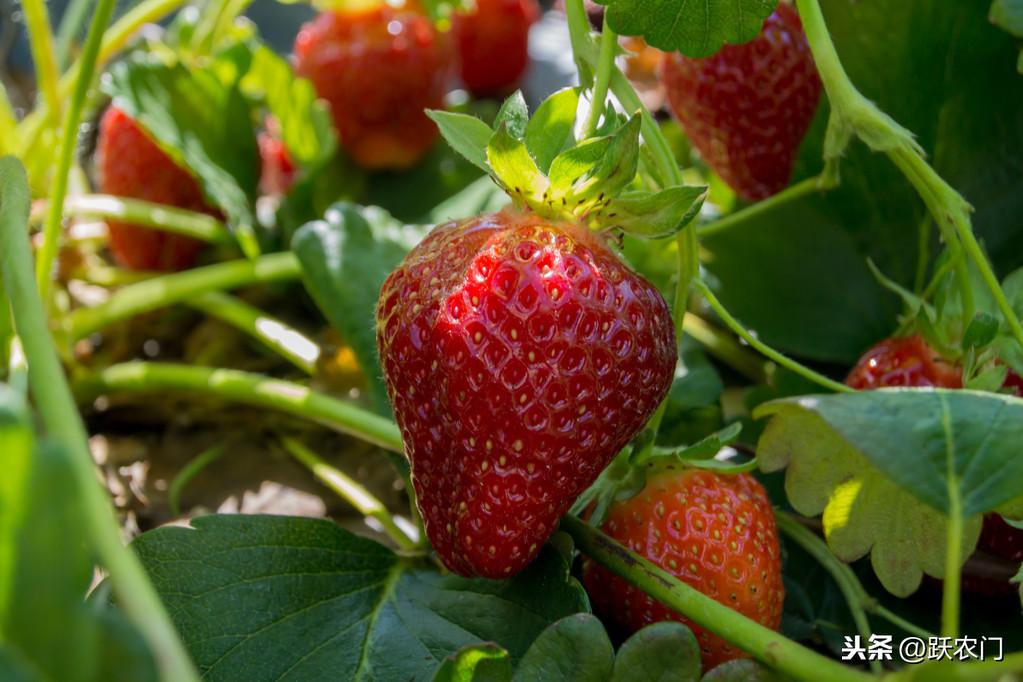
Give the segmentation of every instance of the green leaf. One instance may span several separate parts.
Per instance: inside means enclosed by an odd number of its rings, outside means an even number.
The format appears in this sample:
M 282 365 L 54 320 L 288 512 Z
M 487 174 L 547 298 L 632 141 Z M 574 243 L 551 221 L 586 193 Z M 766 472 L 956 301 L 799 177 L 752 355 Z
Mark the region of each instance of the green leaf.
M 758 408 L 754 416 L 783 415 L 799 410 L 816 414 L 828 424 L 838 437 L 847 442 L 902 487 L 938 511 L 946 512 L 950 509 L 949 486 L 961 498 L 963 515 L 970 516 L 989 511 L 1019 495 L 1019 484 L 1023 479 L 1023 458 L 1017 456 L 1016 444 L 1023 442 L 1023 400 L 1014 397 L 974 391 L 937 389 L 885 389 L 837 395 L 812 396 L 769 403 Z
M 82 506 L 66 455 L 61 449 L 44 446 L 33 449 L 29 427 L 11 420 L 9 396 L 0 396 L 0 451 L 4 455 L 5 474 L 20 486 L 16 491 L 6 482 L 0 490 L 0 637 L 5 643 L 7 662 L 0 662 L 0 674 L 7 680 L 5 666 L 14 668 L 34 679 L 67 682 L 157 682 L 155 663 L 138 632 L 105 603 L 84 601 L 93 573 L 92 557 L 83 540 L 86 536 L 81 513 Z
M 425 234 L 426 227 L 403 225 L 381 209 L 342 202 L 330 207 L 323 219 L 306 224 L 297 231 L 292 241 L 292 247 L 302 266 L 304 282 L 308 291 L 331 324 L 351 347 L 363 370 L 371 396 L 377 409 L 386 414 L 389 409 L 377 352 L 375 326 L 376 306 L 380 290 L 388 274 L 403 260 L 405 255 Z
M 426 110 L 427 114 L 437 125 L 443 137 L 452 148 L 476 166 L 485 172 L 490 173 L 490 167 L 487 162 L 487 148 L 491 138 L 494 134 L 492 128 L 480 119 L 470 115 L 437 110 Z
M 622 644 L 616 656 L 611 682 L 694 682 L 700 678 L 701 658 L 696 638 L 687 626 L 674 622 L 661 622 L 647 626 L 634 634 Z
M 964 348 L 977 348 L 986 346 L 994 340 L 999 328 L 999 319 L 989 313 L 983 312 L 978 312 L 970 322 L 964 334 L 962 344 Z
M 601 4 L 606 5 L 607 20 L 610 27 L 620 35 L 641 36 L 652 46 L 667 51 L 678 51 L 692 57 L 704 57 L 712 55 L 724 45 L 748 42 L 758 35 L 764 20 L 773 12 L 778 0 L 703 0 L 693 3 L 674 0 L 654 0 L 648 3 L 637 0 L 602 0 Z
M 193 519 L 191 528 L 165 527 L 143 534 L 133 543 L 205 680 L 251 681 L 286 679 L 395 680 L 430 679 L 446 658 L 468 645 L 492 641 L 507 651 L 513 662 L 520 660 L 540 633 L 555 620 L 587 608 L 587 598 L 559 553 L 547 547 L 525 571 L 508 581 L 473 580 L 440 574 L 428 564 L 400 557 L 379 544 L 346 531 L 333 522 L 317 519 L 247 515 L 217 515 Z
M 780 682 L 781 678 L 759 662 L 747 659 L 740 659 L 727 662 L 717 666 L 709 672 L 702 678 L 702 682 Z
M 575 145 L 574 129 L 580 94 L 580 87 L 560 89 L 543 101 L 527 124 L 525 130 L 524 137 L 527 148 L 534 158 L 539 169 L 546 174 L 550 170 L 553 160 L 561 153 Z
M 493 135 L 487 146 L 487 160 L 496 177 L 506 189 L 514 200 L 524 202 L 530 205 L 542 204 L 549 185 L 548 179 L 540 172 L 524 143 L 510 134 L 506 125 L 501 125 Z
M 260 162 L 248 104 L 241 93 L 240 82 L 250 65 L 251 54 L 240 46 L 223 54 L 204 68 L 190 69 L 179 63 L 168 66 L 143 53 L 115 64 L 104 84 L 104 88 L 118 106 L 137 122 L 175 162 L 195 175 L 211 203 L 223 210 L 244 252 L 250 257 L 258 255 L 260 248 L 256 238 L 253 205 L 258 179 Z
M 737 421 L 691 445 L 681 448 L 657 448 L 654 453 L 658 456 L 669 456 L 687 461 L 704 460 L 711 459 L 727 445 L 735 441 L 742 430 L 742 423 Z
M 510 682 L 512 675 L 511 663 L 507 651 L 492 643 L 468 645 L 444 660 L 433 678 L 433 682 Z
M 286 61 L 270 49 L 262 45 L 256 45 L 253 50 L 253 59 L 251 67 L 242 80 L 241 87 L 248 96 L 263 98 L 269 111 L 280 124 L 282 138 L 292 160 L 302 168 L 316 168 L 332 157 L 336 149 L 337 141 L 329 111 L 323 101 L 318 99 L 315 89 L 310 81 L 297 76 Z
M 531 682 L 538 679 L 547 682 L 603 682 L 610 677 L 614 662 L 614 652 L 606 631 L 600 621 L 590 614 L 582 613 L 568 616 L 551 625 L 538 636 L 522 659 L 512 679 L 516 682 Z
M 509 134 L 516 139 L 524 140 L 525 132 L 529 118 L 528 108 L 521 90 L 517 90 L 504 101 L 497 114 L 493 125 L 495 129 L 505 126 Z
M 869 423 L 870 434 L 847 435 L 848 422 L 840 433 L 816 408 L 822 401 L 830 401 L 831 396 L 810 396 L 804 404 L 795 400 L 773 401 L 754 410 L 754 417 L 773 415 L 758 443 L 757 456 L 765 473 L 786 468 L 785 491 L 795 511 L 810 517 L 823 513 L 825 536 L 834 554 L 849 563 L 870 553 L 872 566 L 883 586 L 896 596 L 906 596 L 916 590 L 924 574 L 943 577 L 948 523 L 944 514 L 900 486 L 875 464 L 883 449 L 874 449 L 873 441 L 889 439 L 883 447 L 893 461 L 885 465 L 907 471 L 909 462 L 916 462 L 914 489 L 924 481 L 929 492 L 943 476 L 944 460 L 937 471 L 924 451 L 913 450 L 931 433 L 931 449 L 944 441 L 928 428 L 914 434 L 916 426 L 932 426 L 935 419 L 933 412 L 922 421 L 906 413 L 903 421 L 886 416 L 884 421 Z M 906 390 L 901 392 L 878 391 L 844 394 L 841 398 L 876 398 L 890 408 L 893 399 L 901 409 L 923 412 L 935 405 L 926 398 L 916 402 L 923 392 Z M 966 518 L 961 543 L 964 558 L 973 551 L 980 533 L 981 515 Z M 871 453 L 860 449 L 860 438 L 871 439 Z M 872 414 L 881 411 L 880 407 L 868 408 Z
M 618 227 L 625 232 L 632 235 L 650 239 L 662 238 L 673 235 L 683 228 L 698 214 L 706 194 L 706 187 L 696 187 L 676 186 L 656 192 L 638 191 L 626 192 L 611 201 L 601 216 L 601 221 Z

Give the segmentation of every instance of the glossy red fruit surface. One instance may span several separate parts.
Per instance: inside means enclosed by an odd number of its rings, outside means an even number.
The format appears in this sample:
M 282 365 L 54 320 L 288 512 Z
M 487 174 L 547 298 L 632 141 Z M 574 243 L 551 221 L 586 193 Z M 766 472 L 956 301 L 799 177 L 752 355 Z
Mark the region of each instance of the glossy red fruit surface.
M 384 282 L 377 313 L 378 345 L 387 387 L 412 469 L 412 479 L 431 542 L 446 566 L 459 574 L 501 578 L 517 573 L 535 557 L 570 505 L 646 422 L 671 385 L 677 354 L 670 310 L 657 289 L 629 268 L 597 236 L 578 225 L 554 223 L 530 214 L 508 211 L 437 226 Z
M 383 5 L 344 12 L 324 12 L 302 27 L 295 42 L 296 71 L 313 83 L 319 95 L 329 103 L 341 145 L 360 166 L 369 169 L 402 169 L 414 165 L 429 149 L 438 137 L 438 130 L 423 110 L 442 107 L 453 54 L 446 37 L 436 32 L 428 18 L 413 12 Z
M 925 387 L 962 388 L 961 369 L 946 362 L 918 335 L 907 337 L 885 339 L 868 350 L 858 361 L 846 378 L 846 384 L 857 389 L 873 389 L 887 387 Z
M 643 490 L 631 498 L 613 505 L 603 526 L 605 533 L 706 595 L 775 631 L 780 625 L 784 601 L 779 540 L 771 504 L 762 486 L 749 474 L 727 475 L 693 469 L 668 468 L 649 478 Z M 703 666 L 706 671 L 726 661 L 747 656 L 744 652 L 680 615 L 594 562 L 585 562 L 583 580 L 597 613 L 629 634 L 652 623 L 670 620 L 683 622 L 692 629 L 700 646 Z
M 197 180 L 178 165 L 154 143 L 138 125 L 120 109 L 110 106 L 101 119 L 97 148 L 97 156 L 99 183 L 102 192 L 116 196 L 137 199 L 220 216 L 219 212 L 207 203 Z M 191 267 L 204 243 L 185 236 L 151 229 L 118 221 L 108 221 L 109 245 L 114 258 L 123 267 L 135 270 L 175 271 Z
M 476 0 L 474 11 L 457 14 L 452 23 L 459 57 L 461 81 L 472 94 L 481 97 L 507 94 L 517 87 L 528 65 L 528 40 L 530 27 L 541 16 L 538 0 Z
M 788 4 L 779 4 L 775 12 L 766 20 L 759 36 L 749 43 L 725 47 L 711 57 L 696 59 L 673 53 L 666 54 L 660 68 L 670 107 L 692 143 L 706 162 L 742 197 L 749 200 L 759 200 L 775 194 L 788 184 L 798 148 L 814 116 L 818 103 L 821 85 L 798 15 Z
M 981 534 L 975 551 L 974 558 L 990 557 L 1011 568 L 1005 576 L 993 577 L 964 571 L 962 578 L 962 588 L 964 592 L 994 597 L 1011 597 L 1018 595 L 1019 585 L 1010 581 L 1016 571 L 1023 562 L 1023 531 L 1010 525 L 998 514 L 985 514 Z

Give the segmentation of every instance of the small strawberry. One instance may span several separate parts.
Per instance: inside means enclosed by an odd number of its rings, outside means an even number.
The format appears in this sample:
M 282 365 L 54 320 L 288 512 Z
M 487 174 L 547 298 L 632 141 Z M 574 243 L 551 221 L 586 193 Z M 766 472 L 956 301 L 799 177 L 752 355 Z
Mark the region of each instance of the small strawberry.
M 798 15 L 791 6 L 782 2 L 765 23 L 759 36 L 749 43 L 725 47 L 711 57 L 695 59 L 676 53 L 667 54 L 662 63 L 662 76 L 671 108 L 692 143 L 704 159 L 740 196 L 751 201 L 765 198 L 783 189 L 789 182 L 797 149 L 811 122 L 817 106 L 821 85 Z
M 779 543 L 772 507 L 762 486 L 749 474 L 727 475 L 670 465 L 649 477 L 639 494 L 611 506 L 602 530 L 613 538 L 711 598 L 776 631 L 780 625 L 784 600 Z M 672 620 L 686 623 L 698 638 L 704 670 L 747 655 L 709 631 L 693 623 L 594 562 L 585 561 L 582 579 L 597 612 L 629 634 L 655 622 Z
M 499 213 L 437 226 L 384 282 L 377 310 L 377 341 L 387 388 L 403 438 L 427 534 L 445 565 L 458 574 L 502 578 L 518 572 L 535 557 L 563 514 L 646 422 L 669 389 L 677 357 L 671 312 L 656 288 L 622 263 L 598 234 L 580 226 L 510 209 Z
M 272 117 L 268 117 L 265 130 L 258 135 L 258 143 L 261 160 L 261 171 L 259 183 L 260 191 L 264 194 L 274 196 L 286 194 L 294 182 L 296 169 L 281 136 L 279 123 Z
M 907 337 L 885 339 L 868 350 L 858 361 L 846 379 L 846 384 L 857 389 L 871 389 L 887 387 L 925 387 L 962 388 L 962 369 L 945 362 L 918 334 Z
M 104 114 L 100 123 L 97 151 L 99 186 L 104 193 L 147 201 L 220 216 L 219 212 L 208 204 L 196 179 L 164 153 L 127 114 L 112 105 Z M 108 221 L 109 245 L 115 259 L 123 267 L 135 270 L 177 271 L 190 267 L 203 246 L 202 242 L 188 237 L 119 221 Z
M 329 103 L 341 144 L 358 165 L 368 169 L 402 169 L 414 165 L 430 148 L 438 136 L 437 128 L 424 112 L 425 108 L 441 108 L 452 54 L 444 36 L 437 33 L 428 18 L 412 12 L 382 4 L 350 10 L 324 12 L 302 27 L 295 41 L 296 72 L 313 83 L 320 97 Z
M 528 40 L 530 27 L 540 17 L 540 8 L 537 0 L 476 0 L 474 10 L 456 14 L 452 26 L 459 55 L 461 80 L 469 91 L 477 97 L 503 95 L 515 89 L 528 66 Z

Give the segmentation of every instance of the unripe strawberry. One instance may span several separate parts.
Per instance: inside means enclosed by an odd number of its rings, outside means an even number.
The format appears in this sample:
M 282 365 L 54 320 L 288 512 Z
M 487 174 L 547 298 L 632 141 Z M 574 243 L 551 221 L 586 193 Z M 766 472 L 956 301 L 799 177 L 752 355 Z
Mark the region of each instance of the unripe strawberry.
M 437 128 L 424 112 L 424 108 L 442 108 L 452 56 L 446 37 L 437 33 L 427 18 L 413 12 L 383 4 L 347 11 L 324 12 L 302 27 L 295 42 L 296 72 L 313 83 L 320 97 L 328 102 L 342 146 L 360 166 L 369 169 L 402 169 L 412 166 L 428 151 L 438 136 Z
M 116 106 L 111 106 L 104 114 L 100 123 L 97 151 L 99 184 L 102 192 L 121 197 L 137 199 L 220 216 L 219 212 L 208 204 L 196 179 L 178 165 L 152 141 L 136 122 Z M 204 242 L 184 236 L 110 219 L 108 223 L 110 249 L 117 262 L 123 267 L 135 270 L 175 271 L 191 267 Z
M 574 500 L 640 430 L 665 395 L 672 380 L 677 353 L 670 310 L 657 289 L 620 261 L 598 235 L 577 224 L 552 222 L 532 214 L 508 211 L 437 226 L 384 282 L 377 311 L 377 340 L 388 392 L 401 431 L 427 533 L 444 565 L 460 574 L 502 579 L 518 572 L 533 559 Z
M 775 631 L 780 626 L 784 599 L 779 541 L 772 507 L 762 486 L 749 474 L 729 475 L 668 465 L 648 479 L 643 489 L 632 498 L 612 504 L 602 530 L 627 548 L 644 557 L 706 595 Z M 583 580 L 596 612 L 626 633 L 635 632 L 652 623 L 671 620 L 686 623 L 698 638 L 704 670 L 747 654 L 654 599 L 600 565 L 588 560 L 584 565 Z
M 713 56 L 696 60 L 674 52 L 666 54 L 662 66 L 662 78 L 671 108 L 690 140 L 706 162 L 741 196 L 749 200 L 763 199 L 783 189 L 789 182 L 796 153 L 816 111 L 821 85 L 798 15 L 791 6 L 782 2 L 765 22 L 759 37 L 742 45 L 726 46 Z

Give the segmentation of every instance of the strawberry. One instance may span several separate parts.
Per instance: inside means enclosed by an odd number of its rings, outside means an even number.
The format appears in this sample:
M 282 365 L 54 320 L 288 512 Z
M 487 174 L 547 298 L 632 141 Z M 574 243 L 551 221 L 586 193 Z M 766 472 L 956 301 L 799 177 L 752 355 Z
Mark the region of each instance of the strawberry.
M 269 117 L 266 122 L 266 129 L 259 134 L 258 143 L 261 160 L 261 170 L 259 186 L 262 193 L 268 195 L 281 195 L 286 194 L 294 182 L 296 168 L 281 137 L 279 124 L 275 118 Z
M 962 589 L 973 594 L 994 597 L 1008 597 L 1017 592 L 1019 586 L 1009 581 L 1023 561 L 1023 531 L 1008 524 L 999 514 L 991 513 L 984 516 L 981 533 L 974 556 L 976 558 L 989 557 L 1010 568 L 1003 576 L 995 577 L 964 572 L 962 576 Z
M 670 106 L 690 140 L 706 162 L 743 198 L 753 201 L 775 194 L 788 184 L 798 147 L 812 120 L 818 103 L 821 85 L 798 15 L 790 5 L 781 3 L 765 23 L 759 36 L 749 43 L 725 47 L 711 57 L 696 59 L 676 53 L 667 54 L 662 62 L 661 71 Z
M 530 27 L 540 17 L 540 8 L 537 0 L 475 0 L 474 11 L 457 13 L 453 21 L 453 32 L 459 55 L 461 80 L 467 89 L 476 97 L 503 95 L 515 89 L 528 66 L 528 40 Z
M 858 361 L 846 379 L 846 384 L 857 389 L 872 389 L 886 387 L 924 387 L 929 386 L 949 388 L 962 388 L 961 369 L 947 363 L 918 335 L 907 337 L 885 339 L 868 350 Z
M 777 630 L 781 621 L 784 600 L 779 543 L 772 507 L 762 486 L 749 474 L 728 475 L 669 465 L 649 477 L 639 494 L 611 506 L 602 529 L 611 537 L 703 593 L 767 627 Z M 699 643 L 705 671 L 729 660 L 745 657 L 745 653 L 652 598 L 598 564 L 586 560 L 582 578 L 596 611 L 627 634 L 659 621 L 680 621 L 692 629 Z
M 599 235 L 577 224 L 550 220 L 510 208 L 503 212 L 437 226 L 406 258 L 383 284 L 377 311 L 377 339 L 386 384 L 411 466 L 412 480 L 427 533 L 443 563 L 455 573 L 501 579 L 518 572 L 532 560 L 568 508 L 647 421 L 670 387 L 677 355 L 671 312 L 657 289 L 621 262 Z
M 111 106 L 103 115 L 100 125 L 97 149 L 99 184 L 104 193 L 147 201 L 220 216 L 219 212 L 207 203 L 197 180 L 177 164 L 153 142 L 134 120 L 118 107 Z M 184 236 L 119 221 L 108 221 L 109 245 L 115 259 L 123 267 L 135 270 L 177 271 L 191 267 L 204 242 Z
M 342 146 L 359 165 L 368 169 L 402 169 L 414 165 L 430 148 L 438 136 L 437 128 L 424 112 L 424 108 L 442 108 L 451 57 L 451 52 L 444 37 L 436 32 L 427 18 L 413 12 L 382 5 L 322 13 L 301 28 L 295 42 L 296 72 L 313 83 L 320 97 L 329 103 Z

